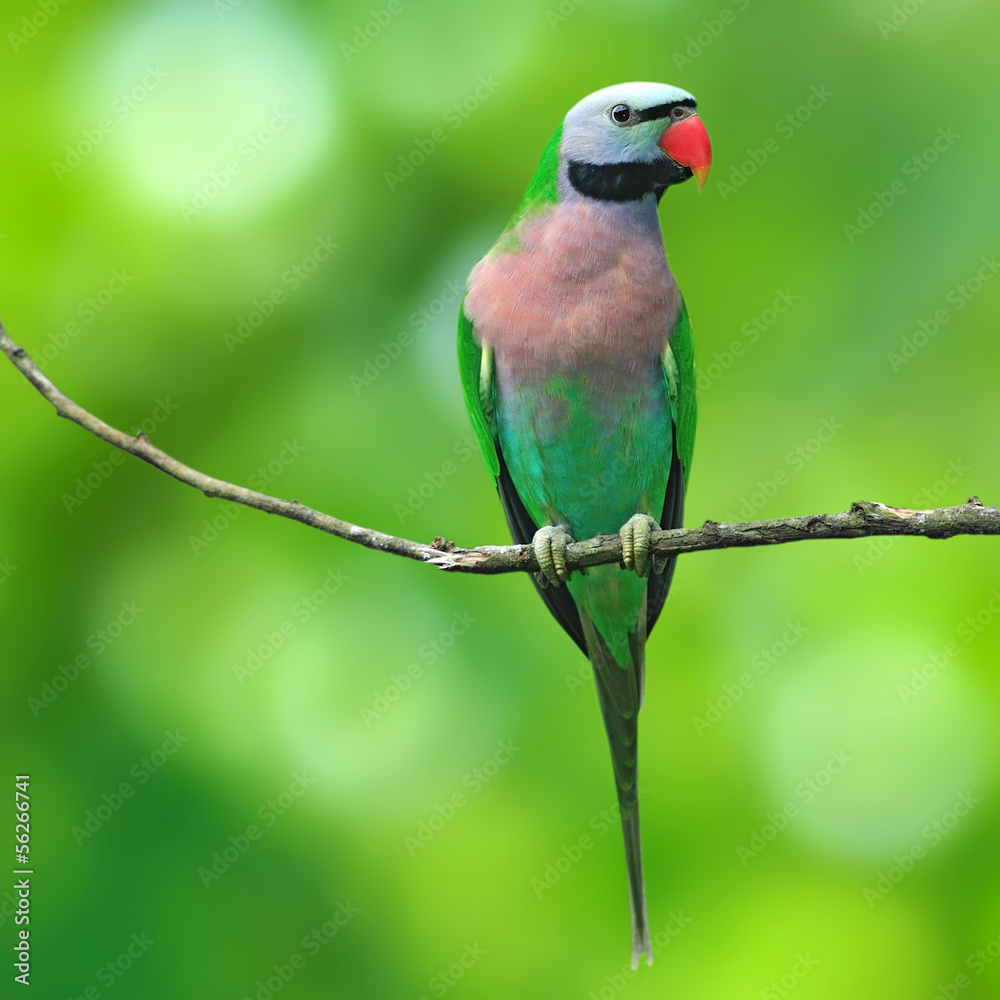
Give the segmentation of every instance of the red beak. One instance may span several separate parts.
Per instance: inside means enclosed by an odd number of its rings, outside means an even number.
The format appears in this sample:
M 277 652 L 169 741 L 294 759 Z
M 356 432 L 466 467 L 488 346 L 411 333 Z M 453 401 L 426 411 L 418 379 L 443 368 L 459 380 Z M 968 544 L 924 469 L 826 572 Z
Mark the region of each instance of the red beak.
M 699 191 L 704 187 L 711 165 L 711 144 L 707 131 L 698 115 L 694 114 L 679 122 L 670 125 L 661 136 L 659 143 L 661 149 L 677 163 L 690 168 L 698 183 Z

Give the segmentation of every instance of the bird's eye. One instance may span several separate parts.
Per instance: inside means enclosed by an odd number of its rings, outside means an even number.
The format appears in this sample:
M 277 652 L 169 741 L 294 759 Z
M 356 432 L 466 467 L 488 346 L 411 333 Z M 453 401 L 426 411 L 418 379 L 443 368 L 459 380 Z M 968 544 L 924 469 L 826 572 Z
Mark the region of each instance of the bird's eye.
M 679 119 L 685 116 L 685 108 L 678 106 L 672 110 L 671 114 L 674 119 Z
M 616 123 L 624 123 L 629 120 L 631 113 L 630 109 L 627 105 L 619 104 L 612 109 L 611 116 Z

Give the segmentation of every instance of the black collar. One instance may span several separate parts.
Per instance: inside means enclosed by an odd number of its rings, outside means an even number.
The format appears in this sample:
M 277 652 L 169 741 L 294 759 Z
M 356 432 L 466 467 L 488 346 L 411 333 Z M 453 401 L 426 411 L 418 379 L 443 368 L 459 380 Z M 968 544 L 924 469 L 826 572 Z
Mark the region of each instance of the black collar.
M 668 186 L 685 180 L 693 176 L 690 170 L 665 157 L 654 163 L 590 164 L 573 161 L 568 162 L 568 178 L 573 187 L 583 195 L 600 200 L 620 202 L 638 200 L 652 192 L 658 201 Z

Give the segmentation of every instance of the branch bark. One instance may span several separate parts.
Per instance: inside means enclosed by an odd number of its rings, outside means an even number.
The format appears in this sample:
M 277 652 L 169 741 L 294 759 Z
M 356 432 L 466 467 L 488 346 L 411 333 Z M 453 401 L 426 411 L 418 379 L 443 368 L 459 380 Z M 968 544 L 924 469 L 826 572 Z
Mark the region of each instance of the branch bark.
M 538 571 L 538 565 L 531 545 L 460 547 L 438 536 L 431 546 L 359 526 L 307 507 L 295 500 L 283 500 L 211 477 L 186 465 L 154 446 L 143 433 L 133 437 L 107 424 L 68 398 L 47 378 L 0 324 L 0 349 L 61 417 L 67 418 L 104 441 L 143 460 L 208 497 L 223 499 L 291 519 L 365 547 L 421 561 L 445 570 L 481 574 Z M 809 539 L 854 538 L 884 535 L 909 535 L 943 539 L 957 535 L 1000 535 L 1000 511 L 972 497 L 965 505 L 927 510 L 911 510 L 869 501 L 856 501 L 846 512 L 739 523 L 705 522 L 702 527 L 653 532 L 651 554 L 666 556 L 725 548 L 781 544 Z M 601 535 L 569 545 L 566 566 L 571 569 L 622 562 L 619 535 Z

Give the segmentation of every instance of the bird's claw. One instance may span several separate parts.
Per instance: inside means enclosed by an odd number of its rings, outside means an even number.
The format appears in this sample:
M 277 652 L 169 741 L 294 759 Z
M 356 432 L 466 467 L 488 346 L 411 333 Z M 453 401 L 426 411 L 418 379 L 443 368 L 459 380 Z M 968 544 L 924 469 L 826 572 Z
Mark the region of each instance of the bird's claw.
M 574 541 L 573 537 L 563 525 L 548 525 L 537 530 L 531 542 L 541 571 L 535 577 L 542 586 L 558 586 L 569 580 L 570 572 L 566 566 L 566 553 L 568 545 Z
M 646 577 L 650 568 L 650 533 L 661 528 L 655 519 L 648 514 L 636 513 L 619 531 L 622 547 L 622 559 L 626 569 L 634 569 L 638 576 Z M 655 557 L 653 561 L 655 571 L 657 561 Z

